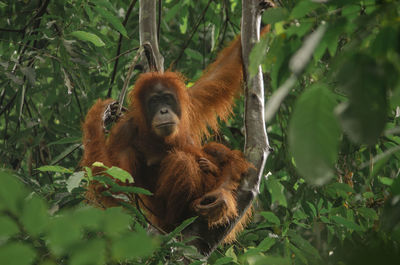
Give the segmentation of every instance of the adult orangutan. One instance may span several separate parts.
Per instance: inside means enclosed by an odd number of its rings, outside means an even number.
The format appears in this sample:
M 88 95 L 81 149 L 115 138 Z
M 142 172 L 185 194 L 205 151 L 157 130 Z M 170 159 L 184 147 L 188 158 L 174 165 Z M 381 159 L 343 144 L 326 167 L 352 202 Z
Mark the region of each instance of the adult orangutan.
M 90 166 L 97 161 L 103 162 L 106 166 L 117 166 L 131 173 L 135 181 L 134 185 L 145 188 L 152 192 L 153 196 L 141 195 L 142 207 L 146 210 L 148 218 L 152 223 L 169 232 L 189 216 L 200 215 L 208 221 L 209 226 L 225 224 L 237 215 L 235 193 L 242 175 L 246 173 L 250 166 L 239 151 L 233 151 L 220 144 L 210 143 L 202 146 L 202 141 L 209 136 L 209 129 L 218 131 L 218 118 L 225 121 L 232 112 L 232 107 L 235 95 L 240 92 L 243 79 L 240 36 L 234 41 L 221 52 L 215 62 L 211 64 L 200 79 L 191 88 L 186 88 L 181 75 L 174 72 L 153 72 L 142 74 L 138 79 L 129 95 L 130 105 L 128 111 L 112 128 L 108 138 L 104 134 L 102 117 L 107 107 L 112 104 L 112 100 L 98 100 L 88 113 L 83 126 L 83 141 L 85 150 L 81 165 Z M 103 186 L 91 184 L 86 197 L 93 203 L 106 207 L 114 206 L 117 202 L 111 197 L 102 196 Z M 241 220 L 234 231 L 240 229 L 246 220 Z M 226 241 L 234 239 L 235 231 L 227 237 Z

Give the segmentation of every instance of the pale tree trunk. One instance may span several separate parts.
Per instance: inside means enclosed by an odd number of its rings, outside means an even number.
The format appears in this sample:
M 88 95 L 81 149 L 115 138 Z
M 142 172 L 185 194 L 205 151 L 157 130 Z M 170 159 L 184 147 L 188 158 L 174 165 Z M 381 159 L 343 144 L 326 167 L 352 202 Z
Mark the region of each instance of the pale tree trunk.
M 141 46 L 147 43 L 151 44 L 151 49 L 154 55 L 151 55 L 155 61 L 155 66 L 157 71 L 163 72 L 164 66 L 164 59 L 160 53 L 158 44 L 157 27 L 157 19 L 156 10 L 157 12 L 156 0 L 140 0 L 139 17 L 139 30 L 140 44 Z M 149 71 L 148 64 L 145 63 L 145 71 Z M 149 56 L 146 57 L 149 58 Z

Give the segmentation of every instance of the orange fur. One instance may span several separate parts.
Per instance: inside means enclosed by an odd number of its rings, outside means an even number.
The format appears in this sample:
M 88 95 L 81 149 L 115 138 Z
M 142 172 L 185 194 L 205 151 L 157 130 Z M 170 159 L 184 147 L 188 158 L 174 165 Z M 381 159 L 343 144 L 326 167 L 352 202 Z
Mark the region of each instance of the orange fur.
M 103 134 L 102 117 L 105 109 L 112 100 L 98 100 L 88 113 L 83 126 L 83 141 L 85 150 L 81 165 L 90 166 L 97 160 L 108 166 L 117 166 L 131 173 L 135 180 L 135 185 L 145 188 L 152 192 L 153 196 L 141 196 L 143 208 L 148 210 L 148 217 L 152 222 L 169 232 L 188 217 L 198 214 L 207 220 L 210 226 L 225 224 L 237 216 L 235 192 L 240 182 L 241 176 L 246 173 L 250 166 L 239 151 L 233 151 L 220 144 L 212 143 L 202 146 L 202 140 L 209 136 L 209 128 L 216 131 L 218 127 L 218 118 L 225 121 L 231 113 L 234 97 L 240 92 L 243 79 L 240 36 L 222 51 L 215 62 L 209 66 L 202 77 L 190 88 L 186 88 L 181 75 L 174 72 L 158 73 L 154 72 L 142 74 L 136 82 L 134 88 L 129 94 L 130 106 L 128 111 L 113 127 L 108 138 Z M 151 125 L 147 124 L 144 98 L 149 88 L 159 84 L 172 90 L 177 97 L 181 112 L 177 133 L 161 139 L 154 135 Z M 118 204 L 114 199 L 98 195 L 104 189 L 95 183 L 90 185 L 87 194 L 87 200 L 98 206 L 109 207 Z M 226 241 L 234 240 L 237 231 L 242 229 L 250 214 L 249 211 L 226 239 Z M 210 172 L 205 172 L 199 165 L 199 158 L 210 163 Z M 215 207 L 204 207 L 210 199 L 216 199 Z

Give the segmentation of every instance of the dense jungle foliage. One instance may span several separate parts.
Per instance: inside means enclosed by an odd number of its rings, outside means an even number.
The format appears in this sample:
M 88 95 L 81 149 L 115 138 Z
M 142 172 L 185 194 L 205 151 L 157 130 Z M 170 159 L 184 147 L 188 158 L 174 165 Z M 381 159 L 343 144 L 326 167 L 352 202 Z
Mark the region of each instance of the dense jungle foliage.
M 97 98 L 117 98 L 124 82 L 127 70 L 139 44 L 138 15 L 139 2 L 128 0 L 0 0 L 0 264 L 15 265 L 44 264 L 242 264 L 400 264 L 400 5 L 397 0 L 276 0 L 277 8 L 266 10 L 262 17 L 263 24 L 271 24 L 271 32 L 256 46 L 251 55 L 251 69 L 262 63 L 265 83 L 267 128 L 270 144 L 274 150 L 268 158 L 259 195 L 254 204 L 254 213 L 252 221 L 234 244 L 221 246 L 205 261 L 192 248 L 180 240 L 179 234 L 190 220 L 168 235 L 150 236 L 146 233 L 146 221 L 134 206 L 101 210 L 89 207 L 82 201 L 87 178 L 78 166 L 82 153 L 80 126 L 87 111 Z M 221 49 L 240 32 L 241 0 L 167 0 L 162 2 L 160 22 L 160 48 L 167 68 L 171 65 L 186 76 L 189 84 L 197 79 Z M 241 150 L 244 144 L 243 125 L 244 99 L 239 99 L 235 108 L 235 116 L 222 126 L 217 139 L 232 148 Z M 294 84 L 288 89 L 288 80 Z

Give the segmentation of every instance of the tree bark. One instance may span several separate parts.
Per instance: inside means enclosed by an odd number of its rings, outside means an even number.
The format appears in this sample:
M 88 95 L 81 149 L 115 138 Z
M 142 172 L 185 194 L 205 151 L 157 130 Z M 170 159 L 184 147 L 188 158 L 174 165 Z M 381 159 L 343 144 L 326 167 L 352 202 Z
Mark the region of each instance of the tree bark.
M 140 44 L 141 46 L 147 43 L 151 44 L 151 48 L 153 53 L 152 57 L 155 59 L 156 67 L 157 71 L 163 72 L 164 68 L 164 59 L 160 53 L 158 44 L 157 29 L 157 18 L 156 14 L 157 14 L 156 0 L 140 0 L 139 17 L 139 30 Z M 145 72 L 149 71 L 150 68 L 149 65 L 145 63 Z M 143 60 L 144 63 L 147 60 Z

